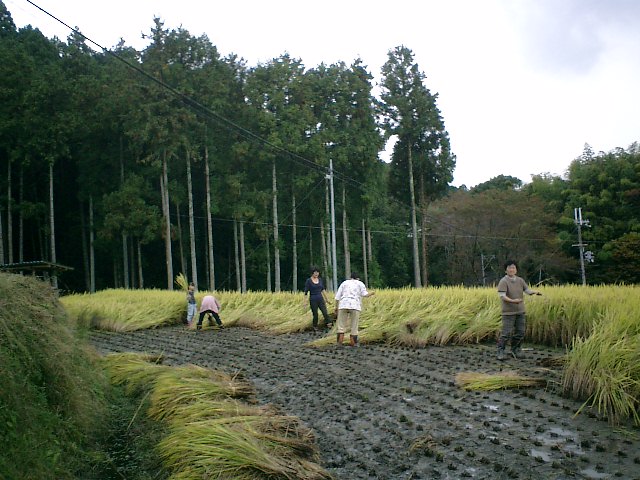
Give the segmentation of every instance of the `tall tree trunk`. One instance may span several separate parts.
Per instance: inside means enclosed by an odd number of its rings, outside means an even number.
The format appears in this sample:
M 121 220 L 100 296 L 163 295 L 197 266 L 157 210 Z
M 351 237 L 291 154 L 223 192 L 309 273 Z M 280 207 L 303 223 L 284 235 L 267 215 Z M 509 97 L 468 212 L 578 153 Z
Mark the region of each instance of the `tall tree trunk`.
M 278 220 L 277 197 L 277 191 L 276 168 L 275 160 L 274 158 L 272 172 L 272 184 L 273 206 L 273 225 L 274 247 L 274 263 L 275 285 L 275 292 L 280 292 L 281 288 L 280 281 L 280 260 L 279 237 Z
M 53 177 L 53 161 L 49 161 L 49 200 L 50 222 L 50 254 L 52 263 L 57 263 L 56 251 L 55 232 L 54 200 Z M 54 269 L 51 279 L 53 288 L 57 291 L 58 289 L 58 281 L 56 272 Z
M 292 192 L 292 237 L 293 235 L 292 244 L 292 290 L 295 294 L 297 291 L 297 286 L 298 281 L 297 274 L 298 267 L 297 262 L 297 236 L 296 213 L 296 201 L 295 194 L 296 193 Z
M 271 270 L 270 246 L 269 236 L 268 234 L 266 240 L 266 245 L 267 263 L 266 290 L 270 292 L 272 291 Z
M 36 234 L 37 238 L 39 254 L 39 258 L 44 259 L 48 258 L 49 244 L 49 238 L 47 234 L 47 230 L 44 226 L 40 228 L 39 227 Z
M 144 280 L 142 264 L 142 255 L 141 242 L 139 238 L 137 241 L 137 248 L 138 270 L 138 284 L 140 289 L 144 289 Z
M 207 222 L 208 244 L 208 266 L 210 290 L 215 291 L 216 286 L 214 260 L 213 237 L 212 217 L 211 208 L 211 198 L 210 171 L 209 162 L 208 147 L 205 147 L 205 170 L 206 192 L 206 208 Z
M 90 293 L 95 293 L 96 289 L 95 272 L 95 248 L 94 241 L 95 241 L 94 226 L 93 195 L 89 195 L 89 260 L 90 282 L 90 287 L 89 289 Z
M 4 239 L 4 235 L 2 215 L 2 209 L 0 206 L 0 264 L 5 264 L 5 258 Z
M 129 272 L 129 263 L 128 240 L 127 233 L 123 231 L 121 235 L 122 235 L 122 250 L 123 270 L 124 288 L 129 290 L 130 286 L 129 279 L 130 279 Z M 120 135 L 119 140 L 119 152 L 120 166 L 121 186 L 123 186 L 125 181 L 124 174 L 124 170 L 123 137 L 124 136 Z
M 362 224 L 362 247 L 363 269 L 363 273 L 366 285 L 369 285 L 368 274 L 367 250 L 366 240 L 366 236 L 365 221 L 364 213 L 363 211 Z
M 12 212 L 13 208 L 12 201 L 12 176 L 11 159 L 9 156 L 7 164 L 7 246 L 8 262 L 9 264 L 14 263 L 13 252 L 13 219 Z
M 338 286 L 333 284 L 333 258 L 332 253 L 331 230 L 331 218 L 329 194 L 329 182 L 325 182 L 325 202 L 326 234 L 326 241 L 323 234 L 323 240 L 326 244 L 326 255 L 327 263 L 324 264 L 327 280 L 330 286 L 329 290 L 337 290 Z
M 349 240 L 348 225 L 347 217 L 346 198 L 346 189 L 343 184 L 342 194 L 343 214 L 342 225 L 343 223 L 343 246 L 344 250 L 345 272 L 345 278 L 350 278 L 351 273 L 350 254 Z
M 191 280 L 195 285 L 197 291 L 198 288 L 197 262 L 196 251 L 195 228 L 194 212 L 193 197 L 192 184 L 191 169 L 190 154 L 187 150 L 186 156 L 187 170 L 188 203 L 189 213 L 190 250 L 191 256 Z
M 188 277 L 188 271 L 186 265 L 186 260 L 184 250 L 182 231 L 181 220 L 180 204 L 176 202 L 177 222 L 177 228 L 176 226 L 177 233 L 179 250 L 180 258 L 181 272 Z
M 84 202 L 80 200 L 79 205 L 80 212 L 81 230 L 81 235 L 82 253 L 85 291 L 89 291 L 90 287 L 89 257 L 88 246 L 88 240 L 86 220 L 85 219 Z
M 418 242 L 416 208 L 413 166 L 411 143 L 409 141 L 408 150 L 409 184 L 410 192 L 411 217 L 412 235 L 413 266 L 414 272 L 414 288 L 420 288 L 421 286 Z
M 332 283 L 331 275 L 329 275 L 328 265 L 329 263 L 328 257 L 327 240 L 325 236 L 325 231 L 324 224 L 322 221 L 320 225 L 321 235 L 321 252 L 323 267 L 323 272 L 325 272 L 325 276 L 328 286 L 328 290 L 334 291 Z
M 205 248 L 205 264 L 206 282 L 207 288 L 209 291 L 213 291 L 211 279 L 211 273 L 209 270 L 209 257 L 208 242 L 207 240 L 207 245 Z M 208 227 L 207 223 L 207 219 L 205 217 L 204 222 L 205 222 L 204 226 L 204 230 L 207 231 Z
M 371 232 L 370 221 L 368 217 L 367 225 L 368 223 L 369 227 L 367 230 L 367 244 L 368 248 L 367 249 L 368 263 L 371 264 L 372 262 L 373 255 L 372 254 L 372 247 Z
M 18 260 L 21 264 L 24 260 L 24 198 L 24 167 L 21 163 L 20 167 L 19 188 L 19 203 L 20 207 L 19 216 L 19 255 Z
M 242 292 L 241 285 L 241 277 L 239 256 L 238 233 L 238 222 L 236 218 L 234 218 L 234 243 L 235 265 L 235 269 L 236 283 L 237 291 Z
M 240 243 L 240 257 L 241 279 L 241 293 L 247 293 L 246 268 L 245 240 L 244 227 L 244 221 L 241 221 L 239 225 Z
M 424 183 L 424 174 L 420 173 L 420 201 L 421 223 L 421 231 L 422 267 L 422 274 L 423 286 L 427 287 L 429 283 L 428 280 L 428 267 L 429 263 L 428 254 L 428 247 L 427 243 L 428 239 L 427 234 L 428 233 L 427 216 L 428 205 Z
M 168 172 L 166 150 L 163 154 L 163 167 L 162 180 L 164 204 L 165 222 L 165 256 L 167 276 L 167 289 L 171 291 L 174 289 L 173 284 L 173 263 L 172 256 L 171 233 L 170 211 L 170 207 L 168 185 Z
M 130 289 L 129 276 L 129 265 L 128 242 L 128 238 L 126 233 L 123 231 L 121 235 L 122 239 L 122 245 L 123 267 L 123 280 L 124 280 L 123 284 L 125 289 Z
M 129 256 L 129 262 L 130 282 L 131 288 L 135 289 L 137 288 L 136 284 L 137 280 L 136 269 L 136 260 L 135 245 L 135 241 L 134 237 L 130 236 L 128 238 L 129 240 L 129 248 L 128 248 L 131 253 Z
M 0 264 L 5 264 L 4 245 L 3 225 L 2 216 L 2 208 L 0 208 Z
M 113 262 L 113 272 L 114 288 L 119 288 L 119 274 L 115 256 L 114 255 Z

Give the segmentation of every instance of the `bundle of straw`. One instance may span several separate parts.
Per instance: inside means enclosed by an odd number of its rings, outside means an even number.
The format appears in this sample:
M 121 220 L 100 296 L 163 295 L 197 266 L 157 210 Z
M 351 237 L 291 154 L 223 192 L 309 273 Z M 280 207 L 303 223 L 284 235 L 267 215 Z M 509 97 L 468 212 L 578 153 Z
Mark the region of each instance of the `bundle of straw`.
M 513 371 L 505 371 L 498 374 L 491 374 L 472 372 L 462 372 L 457 374 L 455 378 L 456 384 L 469 391 L 474 390 L 480 390 L 487 391 L 514 388 L 537 387 L 546 385 L 547 381 L 543 378 L 533 378 L 520 375 Z

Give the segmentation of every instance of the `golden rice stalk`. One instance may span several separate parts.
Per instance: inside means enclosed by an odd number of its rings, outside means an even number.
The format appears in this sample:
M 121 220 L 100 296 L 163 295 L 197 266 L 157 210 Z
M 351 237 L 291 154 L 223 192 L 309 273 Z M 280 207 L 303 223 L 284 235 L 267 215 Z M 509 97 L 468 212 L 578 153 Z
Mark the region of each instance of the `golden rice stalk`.
M 157 379 L 161 373 L 170 371 L 171 367 L 150 362 L 145 359 L 153 356 L 141 354 L 131 353 L 124 353 L 110 354 L 104 357 L 103 361 L 110 379 L 111 383 L 118 385 L 124 385 L 128 394 L 137 394 L 148 391 L 153 388 Z
M 297 417 L 282 415 L 263 416 L 263 415 L 229 417 L 209 420 L 203 422 L 212 428 L 229 428 L 240 429 L 250 433 L 252 437 L 266 444 L 273 454 L 285 457 L 294 455 L 313 460 L 318 460 L 318 452 L 315 443 L 315 437 L 312 430 L 302 424 Z
M 273 405 L 248 405 L 240 401 L 225 398 L 220 400 L 212 399 L 202 400 L 198 402 L 183 404 L 176 407 L 170 419 L 170 424 L 175 425 L 181 425 L 227 417 L 258 416 L 263 416 L 278 415 L 278 410 Z
M 533 378 L 520 375 L 512 371 L 505 371 L 498 374 L 491 374 L 472 372 L 461 372 L 456 375 L 455 380 L 456 384 L 469 391 L 474 390 L 478 390 L 487 391 L 514 388 L 519 388 L 545 386 L 547 382 L 545 378 Z
M 182 405 L 204 401 L 225 399 L 229 397 L 236 398 L 248 397 L 254 394 L 252 387 L 246 383 L 234 380 L 230 377 L 224 378 L 224 374 L 193 366 L 186 368 L 178 368 L 165 372 L 157 379 L 154 390 L 151 395 L 151 404 L 148 415 L 156 420 L 167 419 L 174 417 Z
M 616 321 L 603 321 L 591 336 L 585 339 L 579 338 L 575 339 L 563 374 L 563 390 L 575 399 L 587 399 L 578 412 L 587 406 L 594 408 L 602 415 L 607 417 L 610 423 L 615 424 L 631 417 L 636 425 L 640 425 L 640 333 L 636 333 L 638 326 L 632 323 L 633 319 L 617 318 Z
M 175 283 L 180 289 L 184 291 L 188 291 L 189 282 L 183 273 L 181 273 L 177 275 L 175 279 Z
M 171 478 L 268 478 L 314 480 L 331 479 L 330 475 L 315 463 L 301 459 L 294 454 L 284 455 L 273 453 L 278 451 L 282 454 L 282 445 L 265 438 L 256 438 L 250 430 L 227 425 L 218 421 L 208 421 L 195 423 L 172 429 L 171 433 L 159 443 L 159 449 L 165 465 L 176 472 Z
M 84 324 L 93 328 L 122 332 L 162 326 L 181 322 L 186 312 L 186 304 L 184 294 L 179 291 L 110 289 L 91 294 L 71 295 L 60 298 L 69 316 L 80 324 Z

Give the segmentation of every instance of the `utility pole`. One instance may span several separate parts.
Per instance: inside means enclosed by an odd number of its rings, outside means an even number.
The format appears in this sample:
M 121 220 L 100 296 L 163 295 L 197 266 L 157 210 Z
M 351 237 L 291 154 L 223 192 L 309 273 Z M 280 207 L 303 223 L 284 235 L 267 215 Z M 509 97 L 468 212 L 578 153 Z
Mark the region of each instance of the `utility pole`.
M 486 269 L 489 265 L 490 262 L 495 259 L 495 255 L 485 256 L 482 252 L 481 254 L 481 262 L 482 274 L 483 286 L 486 286 Z M 487 262 L 485 266 L 485 261 Z
M 324 177 L 329 180 L 330 188 L 331 223 L 331 243 L 332 271 L 333 287 L 336 291 L 338 287 L 337 278 L 337 263 L 336 240 L 336 233 L 335 210 L 334 192 L 333 173 L 333 166 L 332 159 L 330 159 L 329 174 Z
M 590 227 L 589 220 L 583 219 L 582 216 L 581 207 L 577 208 L 574 208 L 574 222 L 577 226 L 578 234 L 578 243 L 573 245 L 579 248 L 580 262 L 582 285 L 586 287 L 585 259 L 586 253 L 588 253 L 589 261 L 593 261 L 593 256 L 592 252 L 585 252 L 584 248 L 587 244 L 582 243 L 582 234 L 581 232 L 582 226 Z

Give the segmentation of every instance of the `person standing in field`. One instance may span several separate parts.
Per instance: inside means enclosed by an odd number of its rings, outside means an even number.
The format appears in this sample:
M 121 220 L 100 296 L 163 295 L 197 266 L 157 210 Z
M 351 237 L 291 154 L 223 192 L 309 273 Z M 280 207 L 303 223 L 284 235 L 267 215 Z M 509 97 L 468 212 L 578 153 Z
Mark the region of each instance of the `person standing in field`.
M 207 295 L 203 298 L 200 309 L 199 318 L 196 328 L 197 330 L 201 330 L 204 317 L 208 314 L 212 316 L 215 320 L 220 329 L 224 328 L 221 320 L 219 314 L 221 306 L 217 298 L 212 295 Z
M 497 360 L 504 360 L 506 359 L 505 351 L 506 345 L 510 340 L 511 346 L 511 354 L 516 358 L 520 359 L 526 357 L 522 351 L 521 346 L 526 330 L 526 323 L 524 299 L 524 294 L 533 295 L 542 295 L 538 292 L 530 289 L 528 285 L 521 277 L 517 276 L 517 266 L 516 262 L 512 260 L 508 260 L 505 264 L 505 270 L 506 274 L 500 281 L 498 285 L 498 293 L 501 299 L 502 309 L 502 330 L 498 342 Z
M 190 326 L 195 315 L 197 310 L 197 305 L 195 297 L 195 285 L 192 281 L 188 287 L 186 296 L 187 304 L 187 325 Z
M 327 305 L 328 301 L 326 297 L 326 290 L 321 277 L 319 268 L 315 267 L 311 267 L 311 276 L 306 280 L 303 292 L 305 296 L 309 293 L 309 303 L 312 314 L 312 327 L 314 331 L 317 331 L 318 325 L 318 309 L 322 312 L 324 320 L 325 326 L 328 329 L 332 327 L 332 323 L 327 310 Z
M 337 342 L 339 346 L 343 344 L 347 321 L 350 321 L 350 345 L 354 347 L 358 347 L 358 332 L 359 319 L 362 307 L 361 298 L 374 295 L 375 291 L 368 292 L 364 283 L 360 281 L 357 273 L 352 272 L 350 279 L 343 281 L 335 295 L 335 299 L 338 303 L 337 307 L 338 311 L 337 328 Z

